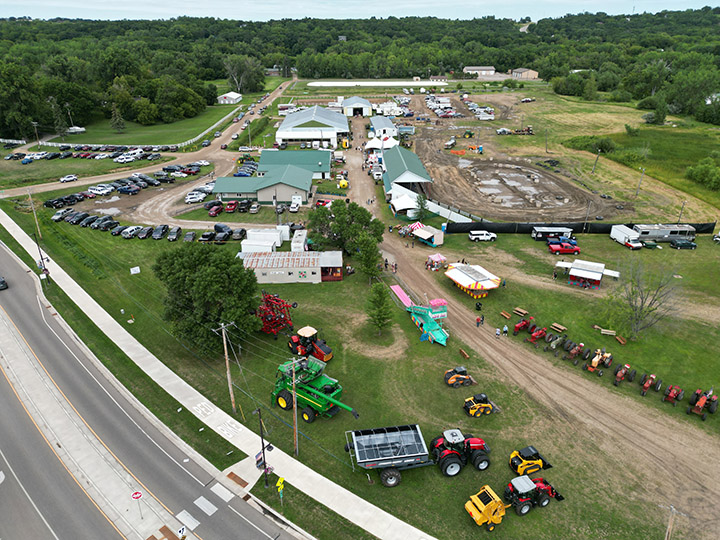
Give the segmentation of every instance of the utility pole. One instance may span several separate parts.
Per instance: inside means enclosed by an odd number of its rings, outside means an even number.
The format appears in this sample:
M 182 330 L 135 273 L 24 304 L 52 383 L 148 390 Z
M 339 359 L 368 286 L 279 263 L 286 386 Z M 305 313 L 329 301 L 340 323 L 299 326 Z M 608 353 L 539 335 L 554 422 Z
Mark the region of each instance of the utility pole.
M 42 237 L 37 218 L 36 212 L 29 188 L 27 190 L 28 196 L 33 213 L 37 231 L 38 236 L 41 241 Z
M 601 151 L 599 148 L 598 151 L 591 173 L 592 174 L 596 173 L 595 172 L 596 166 L 598 162 Z
M 34 128 L 35 132 L 38 149 L 39 151 L 40 147 L 40 144 L 39 137 L 37 129 L 38 125 L 38 122 L 32 121 L 31 123 Z
M 588 204 L 586 214 L 583 230 L 583 233 L 585 233 L 587 228 L 588 221 L 591 203 L 590 199 L 589 201 L 588 199 Z
M 235 326 L 234 322 L 227 325 L 222 323 L 220 328 L 212 330 L 217 334 L 220 329 L 223 341 L 225 359 L 226 363 L 226 370 L 229 392 L 232 406 L 233 414 L 236 414 L 236 406 L 231 375 L 230 366 L 227 347 L 226 336 L 226 326 Z
M 75 126 L 74 125 L 70 111 L 70 105 L 67 101 L 65 104 L 65 105 L 70 121 L 70 125 L 73 126 Z
M 677 223 L 679 224 L 682 217 L 683 212 L 685 205 L 687 201 L 685 200 L 684 200 L 681 207 Z
M 640 187 L 644 176 L 645 170 L 645 168 L 641 168 L 642 173 L 636 190 L 635 197 L 637 198 L 639 193 Z
M 267 471 L 268 467 L 265 456 L 265 445 L 263 433 L 263 425 L 261 415 L 261 411 L 259 407 L 253 411 L 253 414 L 257 414 L 259 418 L 259 423 L 261 443 L 262 449 L 261 448 L 262 455 L 264 476 L 265 484 L 265 488 L 269 488 L 268 475 Z
M 546 153 L 550 153 L 548 151 L 548 131 L 546 127 L 545 132 L 545 149 Z

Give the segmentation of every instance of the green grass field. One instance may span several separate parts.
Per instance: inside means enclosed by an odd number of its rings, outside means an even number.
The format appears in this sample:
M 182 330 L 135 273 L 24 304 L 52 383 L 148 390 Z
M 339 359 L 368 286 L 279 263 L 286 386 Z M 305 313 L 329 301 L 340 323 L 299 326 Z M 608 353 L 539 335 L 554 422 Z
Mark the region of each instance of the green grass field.
M 146 167 L 152 164 L 158 165 L 171 159 L 170 157 L 164 157 L 152 162 L 145 160 L 122 164 L 116 163 L 109 159 L 100 160 L 75 158 L 47 160 L 38 160 L 24 166 L 17 160 L 0 160 L 0 189 L 6 189 L 33 185 L 59 179 L 63 176 L 70 174 L 77 174 L 79 178 L 100 175 L 127 170 L 129 172 L 139 168 Z M 58 182 L 58 187 L 62 186 Z
M 357 274 L 341 282 L 302 287 L 295 285 L 272 286 L 272 292 L 300 305 L 293 313 L 294 324 L 319 327 L 336 354 L 326 370 L 345 386 L 344 401 L 359 410 L 360 421 L 343 411 L 331 420 L 320 418 L 311 425 L 301 424 L 300 460 L 353 492 L 435 536 L 444 537 L 451 522 L 456 539 L 475 538 L 479 531 L 462 508 L 469 495 L 486 482 L 499 490 L 509 476 L 503 461 L 511 450 L 527 443 L 528 432 L 552 461 L 581 443 L 567 441 L 567 434 L 540 431 L 545 411 L 529 400 L 520 389 L 499 383 L 494 368 L 473 353 L 465 363 L 495 402 L 509 405 L 501 414 L 478 420 L 465 417 L 459 407 L 464 395 L 442 384 L 442 371 L 460 361 L 456 349 L 465 346 L 453 337 L 452 347 L 444 348 L 420 342 L 418 332 L 405 312 L 395 308 L 392 323 L 381 340 L 374 341 L 365 321 L 361 299 L 367 294 L 367 279 Z M 50 211 L 39 212 L 46 248 L 119 321 L 133 313 L 136 323 L 127 329 L 191 384 L 224 409 L 229 409 L 221 354 L 202 351 L 156 328 L 167 328 L 161 318 L 163 291 L 149 268 L 159 251 L 178 247 L 165 242 L 121 240 L 96 231 L 47 222 Z M 405 472 L 399 489 L 383 489 L 374 473 L 372 486 L 362 471 L 353 472 L 344 450 L 344 430 L 419 422 L 428 441 L 446 427 L 457 426 L 485 437 L 493 448 L 494 465 L 484 474 L 468 469 L 452 480 L 443 477 L 435 466 Z M 568 499 L 521 519 L 509 515 L 495 534 L 500 538 L 524 538 L 531 530 L 535 539 L 599 537 L 603 538 L 654 537 L 662 534 L 663 524 L 645 519 L 655 506 L 650 502 L 632 497 L 632 490 L 594 506 L 592 520 L 587 517 L 587 501 L 596 498 L 597 481 L 594 467 L 555 466 L 550 479 Z M 690 387 L 718 377 L 717 368 L 705 359 L 718 355 L 718 328 L 697 323 L 669 324 L 616 352 L 618 360 L 629 359 L 637 369 L 654 369 L 665 379 L 671 374 L 673 383 Z M 289 357 L 284 343 L 260 334 L 247 335 L 232 331 L 229 337 L 234 346 L 242 342 L 242 372 L 233 367 L 237 401 L 245 415 L 258 406 L 264 406 L 263 417 L 274 445 L 292 452 L 291 414 L 270 406 L 268 398 L 277 365 Z M 595 307 L 592 301 L 580 303 L 568 295 L 548 294 L 510 280 L 509 287 L 485 299 L 486 326 L 498 324 L 492 314 L 522 304 L 540 320 L 563 321 L 572 333 L 594 346 L 606 345 L 589 329 Z M 666 405 L 653 393 L 645 402 L 683 421 L 697 421 Z M 26 230 L 32 229 L 32 216 L 15 212 L 9 200 L 0 203 Z M 592 452 L 596 460 L 612 462 L 615 458 L 583 441 L 582 452 Z M 459 295 L 469 306 L 474 302 L 437 274 L 448 295 Z M 320 538 L 352 538 L 330 530 L 317 532 Z M 300 509 L 287 507 L 301 526 L 308 527 Z M 634 384 L 614 390 L 640 399 Z M 141 275 L 130 276 L 128 267 L 140 265 Z M 708 421 L 701 427 L 717 433 L 718 426 Z M 596 383 L 610 385 L 608 376 Z M 253 491 L 265 499 L 264 489 Z M 580 369 L 565 365 L 560 369 Z M 237 249 L 227 245 L 218 249 Z

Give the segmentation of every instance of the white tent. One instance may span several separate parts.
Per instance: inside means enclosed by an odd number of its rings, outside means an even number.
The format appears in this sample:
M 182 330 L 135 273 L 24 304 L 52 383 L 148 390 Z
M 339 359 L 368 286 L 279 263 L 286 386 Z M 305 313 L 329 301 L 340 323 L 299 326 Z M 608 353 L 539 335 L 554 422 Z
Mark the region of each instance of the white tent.
M 399 212 L 417 208 L 416 202 L 413 198 L 406 194 L 404 194 L 399 197 L 392 200 L 391 205 L 396 213 Z
M 367 142 L 365 146 L 365 150 L 373 150 L 377 149 L 378 150 L 382 148 L 383 148 L 383 144 L 381 140 L 377 138 L 374 138 Z
M 381 142 L 383 150 L 384 149 L 389 149 L 399 145 L 398 141 L 391 137 L 384 137 Z

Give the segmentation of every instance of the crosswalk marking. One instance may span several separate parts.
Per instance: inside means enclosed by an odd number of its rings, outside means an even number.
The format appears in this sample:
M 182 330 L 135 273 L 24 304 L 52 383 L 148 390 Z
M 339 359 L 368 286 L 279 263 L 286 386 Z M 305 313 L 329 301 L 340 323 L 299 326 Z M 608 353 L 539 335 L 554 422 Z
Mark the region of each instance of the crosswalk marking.
M 193 502 L 197 506 L 209 516 L 211 516 L 217 511 L 217 507 L 212 504 L 212 503 L 202 496 Z
M 177 519 L 191 530 L 193 530 L 201 523 L 193 517 L 190 513 L 184 510 L 179 513 L 176 516 Z
M 232 492 L 219 483 L 216 483 L 209 489 L 214 493 L 226 503 L 230 501 L 234 496 Z

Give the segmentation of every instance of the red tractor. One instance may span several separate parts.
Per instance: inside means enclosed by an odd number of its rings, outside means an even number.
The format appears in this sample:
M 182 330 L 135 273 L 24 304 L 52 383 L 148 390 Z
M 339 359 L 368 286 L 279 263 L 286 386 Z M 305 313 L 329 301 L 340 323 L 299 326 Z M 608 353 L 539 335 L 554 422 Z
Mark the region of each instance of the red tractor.
M 692 413 L 699 414 L 704 422 L 707 418 L 707 412 L 704 411 L 706 408 L 709 413 L 713 414 L 717 411 L 718 405 L 718 399 L 717 395 L 713 395 L 713 387 L 708 391 L 704 392 L 700 389 L 697 389 L 690 398 L 690 405 L 686 411 L 688 415 Z
M 268 334 L 273 334 L 276 340 L 278 333 L 287 328 L 293 330 L 293 325 L 290 314 L 290 308 L 297 308 L 297 303 L 290 304 L 280 298 L 277 294 L 272 294 L 262 291 L 262 302 L 255 312 L 256 316 L 262 320 L 263 324 L 261 331 Z
M 522 319 L 514 326 L 513 335 L 517 335 L 520 331 L 525 330 L 532 332 L 536 329 L 536 325 L 532 323 L 535 317 L 530 317 L 527 319 Z
M 585 363 L 582 368 L 584 370 L 595 373 L 600 377 L 604 375 L 603 367 L 608 368 L 611 366 L 613 357 L 611 353 L 606 352 L 604 348 L 595 350 L 595 355 L 590 362 Z M 589 355 L 583 356 L 587 359 Z
M 543 327 L 545 328 L 538 329 L 531 333 L 532 334 L 523 341 L 529 342 L 534 344 L 535 348 L 539 348 L 540 343 L 538 342 L 543 340 L 547 333 L 547 328 Z
M 292 336 L 288 344 L 293 354 L 300 356 L 308 356 L 312 355 L 322 361 L 327 362 L 334 356 L 332 350 L 323 339 L 318 338 L 316 329 L 310 326 L 306 326 L 298 330 L 296 334 Z
M 678 405 L 676 404 L 683 399 L 684 395 L 684 390 L 676 385 L 668 385 L 663 396 L 662 401 L 666 401 L 671 402 L 674 407 Z
M 471 463 L 478 470 L 483 471 L 489 467 L 490 461 L 488 456 L 490 449 L 483 439 L 475 437 L 469 434 L 464 434 L 458 429 L 449 429 L 431 441 L 429 450 L 434 460 L 439 466 L 443 475 L 450 477 L 456 476 L 466 464 Z
M 641 389 L 641 395 L 645 396 L 651 387 L 657 392 L 661 391 L 662 385 L 662 380 L 657 378 L 656 374 L 646 375 L 648 374 L 643 374 L 640 381 Z
M 576 365 L 579 363 L 580 357 L 581 352 L 583 351 L 584 343 L 580 343 L 576 344 L 571 341 L 567 341 L 564 347 L 568 354 L 564 355 L 563 358 L 565 360 L 573 360 L 573 364 Z
M 634 380 L 636 373 L 636 369 L 631 369 L 629 363 L 624 365 L 618 365 L 615 370 L 615 379 L 613 383 L 616 387 L 621 382 L 626 379 L 630 382 Z
M 504 498 L 506 502 L 513 506 L 516 512 L 520 516 L 525 516 L 534 506 L 545 507 L 549 504 L 551 498 L 555 498 L 558 502 L 564 500 L 564 497 L 558 493 L 550 483 L 541 478 L 532 479 L 527 475 L 514 478 L 507 485 L 504 492 Z

